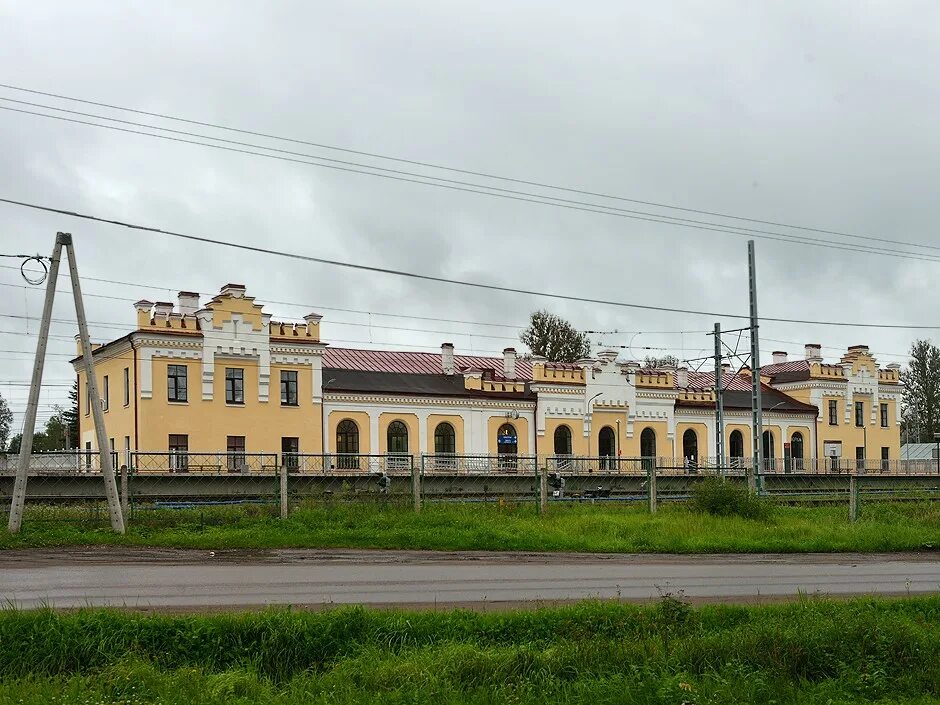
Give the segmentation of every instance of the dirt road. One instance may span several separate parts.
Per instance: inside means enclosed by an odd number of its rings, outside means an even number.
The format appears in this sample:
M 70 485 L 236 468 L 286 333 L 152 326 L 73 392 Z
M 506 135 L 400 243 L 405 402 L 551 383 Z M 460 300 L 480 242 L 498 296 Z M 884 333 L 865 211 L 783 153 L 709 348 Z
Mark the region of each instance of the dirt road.
M 317 607 L 333 604 L 428 606 L 493 606 L 599 598 L 646 601 L 667 592 L 702 601 L 751 601 L 785 599 L 804 593 L 843 596 L 867 594 L 898 595 L 940 592 L 940 553 L 863 555 L 853 554 L 680 556 L 321 550 L 236 551 L 224 552 L 96 548 L 0 552 L 0 598 L 27 609 L 44 604 L 62 608 L 106 605 L 150 609 L 226 609 L 278 604 Z

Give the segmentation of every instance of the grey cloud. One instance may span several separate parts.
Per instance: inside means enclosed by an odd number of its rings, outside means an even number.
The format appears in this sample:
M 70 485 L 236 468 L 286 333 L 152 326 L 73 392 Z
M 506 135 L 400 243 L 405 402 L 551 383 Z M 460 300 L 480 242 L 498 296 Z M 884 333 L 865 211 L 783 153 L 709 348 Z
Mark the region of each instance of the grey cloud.
M 543 3 L 306 3 L 260 4 L 48 3 L 10 2 L 0 8 L 0 81 L 317 141 L 642 199 L 935 245 L 938 92 L 930 70 L 940 60 L 940 11 L 931 3 L 871 5 L 696 3 L 547 6 Z M 747 311 L 745 238 L 459 193 L 176 144 L 0 112 L 0 194 L 208 236 L 377 265 L 575 295 L 708 310 Z M 242 281 L 258 298 L 302 303 L 269 307 L 280 315 L 297 316 L 319 306 L 516 324 L 535 307 L 551 308 L 587 330 L 708 330 L 712 319 L 578 304 L 397 279 L 182 242 L 2 206 L 2 250 L 49 250 L 56 229 L 75 232 L 83 274 L 161 286 L 137 290 L 89 281 L 85 291 L 127 297 L 127 302 L 88 298 L 90 319 L 132 325 L 132 299 L 165 297 L 181 287 L 212 292 L 228 280 Z M 939 324 L 931 294 L 937 265 L 758 240 L 761 312 L 779 317 Z M 435 347 L 448 337 L 461 348 L 498 351 L 514 331 L 324 311 L 327 338 Z M 763 348 L 800 352 L 804 340 L 838 347 L 865 341 L 877 352 L 903 353 L 917 332 L 765 324 Z M 612 344 L 671 348 L 690 356 L 711 344 L 701 333 L 591 336 Z M 3 287 L 0 312 L 38 316 L 42 294 Z M 454 335 L 331 325 L 331 320 L 441 330 Z M 27 379 L 31 364 L 25 358 L 3 361 L 3 379 Z M 32 349 L 35 339 L 3 335 L 4 349 Z M 72 376 L 58 357 L 46 367 L 49 379 Z M 0 268 L 0 283 L 20 283 L 15 271 Z M 120 331 L 97 327 L 96 338 L 112 337 Z M 4 329 L 21 330 L 18 320 L 1 319 Z M 72 352 L 69 341 L 57 341 L 51 350 Z M 68 302 L 59 302 L 56 315 L 70 316 Z

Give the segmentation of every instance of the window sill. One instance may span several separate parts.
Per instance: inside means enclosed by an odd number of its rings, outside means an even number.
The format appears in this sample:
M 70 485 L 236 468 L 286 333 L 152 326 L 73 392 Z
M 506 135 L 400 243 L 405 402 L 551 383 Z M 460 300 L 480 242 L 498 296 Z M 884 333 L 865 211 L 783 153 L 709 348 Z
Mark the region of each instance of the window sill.
M 171 405 L 187 405 L 189 404 L 188 400 L 168 400 L 167 403 Z
M 294 403 L 290 404 L 281 402 L 280 406 L 286 408 L 299 408 L 299 403 Z
M 244 402 L 227 402 L 224 404 L 228 407 L 240 408 L 244 408 L 245 406 Z

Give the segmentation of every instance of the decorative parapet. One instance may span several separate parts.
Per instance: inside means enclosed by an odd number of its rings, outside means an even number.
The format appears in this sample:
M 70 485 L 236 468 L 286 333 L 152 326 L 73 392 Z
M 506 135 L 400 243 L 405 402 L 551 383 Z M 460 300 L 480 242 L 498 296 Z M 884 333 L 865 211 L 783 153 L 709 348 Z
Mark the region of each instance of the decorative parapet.
M 846 379 L 845 371 L 842 366 L 838 365 L 827 364 L 814 362 L 810 367 L 810 371 L 811 377 L 817 378 L 828 379 L 838 378 L 839 379 Z
M 570 365 L 562 363 L 552 363 L 547 361 L 542 358 L 535 358 L 532 365 L 534 382 L 564 383 L 575 384 L 585 384 L 585 373 L 583 368 L 579 367 L 575 368 Z
M 886 369 L 879 369 L 879 382 L 890 384 L 900 384 L 900 365 L 896 363 L 893 363 L 888 365 Z
M 638 371 L 635 376 L 635 383 L 637 387 L 650 388 L 673 389 L 675 385 L 675 377 L 673 372 L 662 370 L 645 370 L 643 371 Z
M 677 401 L 681 401 L 703 403 L 715 403 L 715 397 L 714 390 L 704 390 L 700 391 L 684 390 L 680 390 L 677 397 Z
M 303 324 L 290 322 L 270 321 L 269 326 L 269 334 L 272 340 L 281 341 L 288 340 L 292 342 L 320 342 L 319 331 L 320 321 L 322 317 L 318 314 L 308 314 Z

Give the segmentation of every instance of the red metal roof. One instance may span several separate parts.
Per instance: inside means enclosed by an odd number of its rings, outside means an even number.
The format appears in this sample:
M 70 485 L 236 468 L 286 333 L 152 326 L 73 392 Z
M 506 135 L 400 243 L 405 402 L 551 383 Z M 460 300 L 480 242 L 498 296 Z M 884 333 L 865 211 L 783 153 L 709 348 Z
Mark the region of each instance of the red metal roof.
M 323 367 L 352 370 L 409 374 L 443 374 L 441 353 L 371 350 L 327 347 L 324 354 Z M 502 378 L 503 358 L 479 356 L 455 355 L 455 365 L 459 373 L 471 367 L 482 370 L 490 369 L 494 371 L 494 378 Z M 516 379 L 527 381 L 532 379 L 532 371 L 531 360 L 516 358 Z
M 751 391 L 751 377 L 728 372 L 722 375 L 722 389 L 732 391 Z M 715 372 L 697 372 L 689 371 L 689 388 L 699 390 L 714 389 Z
M 775 364 L 765 365 L 761 367 L 761 373 L 765 376 L 773 376 L 785 372 L 809 370 L 809 362 L 804 359 Z

